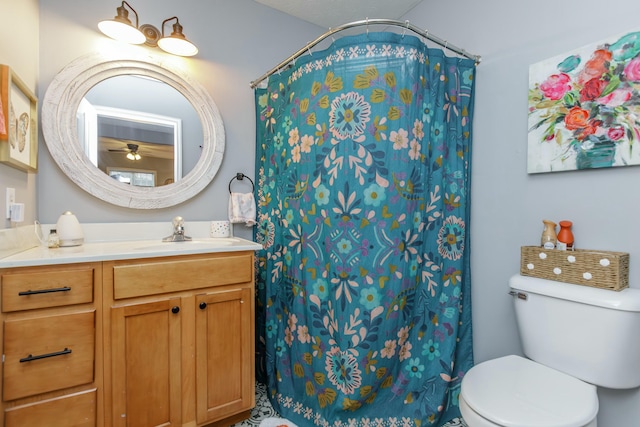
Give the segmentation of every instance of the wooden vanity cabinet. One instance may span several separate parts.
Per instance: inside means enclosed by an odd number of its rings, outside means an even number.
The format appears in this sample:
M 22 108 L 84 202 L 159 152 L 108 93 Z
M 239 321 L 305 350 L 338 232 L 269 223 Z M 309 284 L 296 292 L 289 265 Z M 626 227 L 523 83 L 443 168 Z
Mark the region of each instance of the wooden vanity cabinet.
M 2 385 L 2 414 L 0 425 L 6 427 L 39 427 L 102 426 L 102 382 L 101 371 L 102 337 L 101 333 L 102 285 L 102 263 L 83 263 L 64 265 L 0 269 L 0 285 L 2 300 L 0 341 L 2 345 L 3 362 L 1 367 Z
M 253 252 L 220 253 L 103 262 L 104 295 L 105 357 L 105 405 L 111 411 L 105 411 L 106 425 L 134 427 L 228 425 L 248 417 L 251 409 L 255 404 L 254 385 L 254 355 Z

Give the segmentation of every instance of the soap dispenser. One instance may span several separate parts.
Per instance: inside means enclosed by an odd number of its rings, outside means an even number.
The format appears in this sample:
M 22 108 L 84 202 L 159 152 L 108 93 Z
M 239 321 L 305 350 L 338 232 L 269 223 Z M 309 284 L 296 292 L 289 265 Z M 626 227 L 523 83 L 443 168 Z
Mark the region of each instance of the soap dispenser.
M 556 228 L 556 224 L 549 220 L 543 220 L 544 227 L 543 232 L 541 238 L 541 246 L 547 249 L 555 249 L 557 241 Z
M 84 240 L 83 231 L 77 218 L 72 212 L 66 210 L 59 218 L 56 224 L 56 227 L 59 238 L 59 246 L 62 247 L 83 245 Z

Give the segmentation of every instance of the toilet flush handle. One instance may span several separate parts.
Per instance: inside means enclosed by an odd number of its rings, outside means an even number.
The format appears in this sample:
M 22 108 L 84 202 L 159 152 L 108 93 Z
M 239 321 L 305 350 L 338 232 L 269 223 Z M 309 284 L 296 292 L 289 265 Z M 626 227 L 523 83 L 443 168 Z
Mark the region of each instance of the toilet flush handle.
M 516 296 L 518 298 L 522 300 L 527 300 L 528 296 L 526 293 L 522 292 L 518 292 L 511 290 L 511 291 L 507 293 L 512 296 Z

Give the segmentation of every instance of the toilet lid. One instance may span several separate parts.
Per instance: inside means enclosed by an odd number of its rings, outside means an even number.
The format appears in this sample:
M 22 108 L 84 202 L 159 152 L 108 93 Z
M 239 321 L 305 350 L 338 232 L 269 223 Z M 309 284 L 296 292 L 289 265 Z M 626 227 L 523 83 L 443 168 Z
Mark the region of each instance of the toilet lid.
M 519 356 L 507 356 L 488 361 L 475 366 L 464 376 L 461 390 L 462 396 L 471 409 L 483 417 L 501 426 L 510 427 L 583 427 L 596 417 L 598 410 L 598 401 L 595 386 L 588 384 L 568 375 Z

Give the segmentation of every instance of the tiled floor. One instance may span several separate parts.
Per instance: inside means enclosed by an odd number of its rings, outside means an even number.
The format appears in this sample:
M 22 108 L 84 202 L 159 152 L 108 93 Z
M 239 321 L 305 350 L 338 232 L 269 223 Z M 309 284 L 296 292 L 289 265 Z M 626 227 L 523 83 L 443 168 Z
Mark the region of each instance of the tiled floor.
M 266 386 L 260 383 L 256 383 L 256 406 L 252 411 L 250 418 L 242 422 L 235 424 L 230 427 L 252 427 L 259 426 L 261 420 L 271 417 L 277 417 L 279 416 L 271 405 L 266 395 Z M 442 426 L 443 427 L 467 427 L 462 419 L 455 419 L 452 421 Z M 310 426 L 299 426 L 302 427 L 311 427 L 312 423 Z
M 263 419 L 270 417 L 277 417 L 279 416 L 270 403 L 266 393 L 266 386 L 256 381 L 256 405 L 251 412 L 251 416 L 249 419 L 233 425 L 231 427 L 252 427 L 258 426 Z

